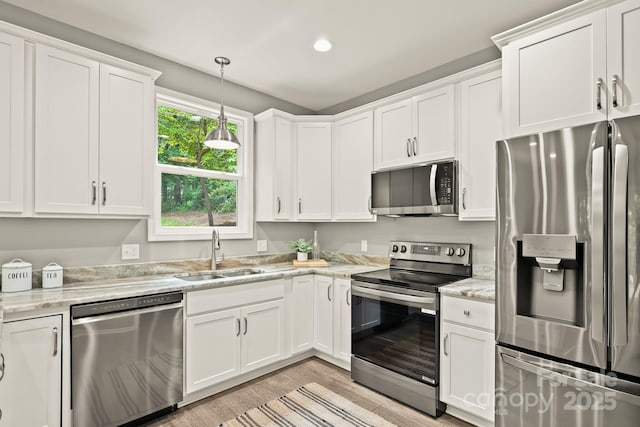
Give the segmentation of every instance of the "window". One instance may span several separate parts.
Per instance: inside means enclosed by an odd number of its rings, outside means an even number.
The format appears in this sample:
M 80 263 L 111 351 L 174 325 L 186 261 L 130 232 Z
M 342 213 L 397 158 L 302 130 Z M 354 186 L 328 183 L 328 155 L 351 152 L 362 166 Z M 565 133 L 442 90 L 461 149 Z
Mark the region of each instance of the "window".
M 236 134 L 242 146 L 237 150 L 222 150 L 205 147 L 204 142 L 206 134 L 217 126 L 218 104 L 158 87 L 156 96 L 157 104 L 157 128 L 156 163 L 154 185 L 154 206 L 153 215 L 149 222 L 149 240 L 191 240 L 210 239 L 212 226 L 219 230 L 221 237 L 230 238 L 251 238 L 253 233 L 253 196 L 251 150 L 253 138 L 253 114 L 225 107 L 229 129 Z

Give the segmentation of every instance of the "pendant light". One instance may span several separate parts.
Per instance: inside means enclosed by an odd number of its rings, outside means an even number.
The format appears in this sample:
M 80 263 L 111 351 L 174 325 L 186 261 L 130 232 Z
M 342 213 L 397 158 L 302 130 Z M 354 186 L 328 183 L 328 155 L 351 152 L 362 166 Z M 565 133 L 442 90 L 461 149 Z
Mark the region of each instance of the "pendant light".
M 220 65 L 221 89 L 221 104 L 220 113 L 217 120 L 218 122 L 218 126 L 207 134 L 204 142 L 206 146 L 218 149 L 235 149 L 239 148 L 240 144 L 235 134 L 232 133 L 227 127 L 227 119 L 224 114 L 224 66 L 230 64 L 230 60 L 225 57 L 216 57 L 215 62 Z

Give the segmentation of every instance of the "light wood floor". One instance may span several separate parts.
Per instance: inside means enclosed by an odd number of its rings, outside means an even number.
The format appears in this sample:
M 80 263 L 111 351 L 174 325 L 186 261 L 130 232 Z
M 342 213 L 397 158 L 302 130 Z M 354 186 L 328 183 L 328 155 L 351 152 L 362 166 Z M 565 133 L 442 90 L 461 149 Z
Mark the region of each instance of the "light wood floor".
M 185 407 L 149 425 L 155 427 L 214 427 L 225 421 L 236 417 L 244 412 L 290 392 L 308 383 L 315 382 L 368 410 L 375 413 L 400 427 L 470 426 L 471 425 L 446 414 L 436 419 L 401 404 L 351 381 L 349 373 L 326 362 L 314 357 L 282 369 Z

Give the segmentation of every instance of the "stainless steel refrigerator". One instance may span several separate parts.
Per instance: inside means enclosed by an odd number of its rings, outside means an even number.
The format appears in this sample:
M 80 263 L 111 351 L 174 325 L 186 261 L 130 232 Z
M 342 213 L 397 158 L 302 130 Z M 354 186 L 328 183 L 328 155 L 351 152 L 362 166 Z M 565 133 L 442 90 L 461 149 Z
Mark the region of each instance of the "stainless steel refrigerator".
M 497 206 L 496 389 L 496 426 L 639 426 L 640 419 L 640 116 L 636 116 L 497 142 Z

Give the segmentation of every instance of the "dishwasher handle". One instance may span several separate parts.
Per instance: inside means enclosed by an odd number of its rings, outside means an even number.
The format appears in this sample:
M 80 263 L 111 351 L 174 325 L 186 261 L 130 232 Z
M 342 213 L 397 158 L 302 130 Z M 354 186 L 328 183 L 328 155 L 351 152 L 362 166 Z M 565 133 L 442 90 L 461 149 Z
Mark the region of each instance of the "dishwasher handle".
M 80 325 L 93 323 L 126 317 L 143 314 L 158 312 L 166 310 L 181 308 L 184 306 L 182 300 L 181 302 L 156 306 L 146 308 L 129 310 L 125 311 L 88 317 L 72 319 L 72 325 Z

